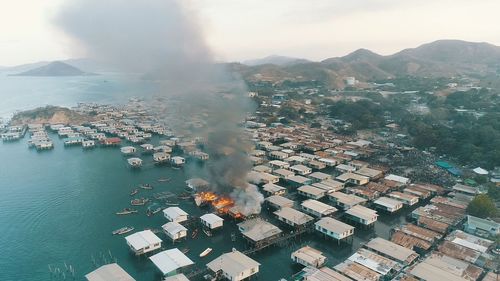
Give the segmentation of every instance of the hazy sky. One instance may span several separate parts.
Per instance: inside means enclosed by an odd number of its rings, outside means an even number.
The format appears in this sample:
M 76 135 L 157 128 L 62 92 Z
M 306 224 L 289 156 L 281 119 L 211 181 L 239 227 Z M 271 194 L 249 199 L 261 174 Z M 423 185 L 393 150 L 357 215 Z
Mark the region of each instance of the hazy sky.
M 207 40 L 219 60 L 227 60 L 236 61 L 275 54 L 301 57 L 315 60 L 344 55 L 358 48 L 367 48 L 381 54 L 390 54 L 403 49 L 440 39 L 459 39 L 486 42 L 500 45 L 500 0 L 282 0 L 181 0 L 190 2 L 193 9 L 197 11 L 202 23 Z M 72 57 L 67 38 L 52 24 L 52 19 L 62 3 L 71 0 L 0 0 L 0 65 L 12 65 L 37 61 L 61 59 Z

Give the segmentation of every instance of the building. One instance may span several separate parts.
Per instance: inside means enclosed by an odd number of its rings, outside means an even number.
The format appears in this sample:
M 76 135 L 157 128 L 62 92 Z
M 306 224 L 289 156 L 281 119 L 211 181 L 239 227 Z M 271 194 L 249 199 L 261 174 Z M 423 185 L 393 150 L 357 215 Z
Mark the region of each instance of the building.
M 172 222 L 175 222 L 180 223 L 188 220 L 188 213 L 187 213 L 178 207 L 170 207 L 163 210 L 163 213 L 166 219 Z
M 330 180 L 325 180 L 318 183 L 313 183 L 312 186 L 317 187 L 323 189 L 328 193 L 339 191 L 343 189 L 344 187 L 344 183 L 334 180 Z
M 303 185 L 308 185 L 312 184 L 312 180 L 308 178 L 299 175 L 295 175 L 288 178 L 288 183 L 293 187 L 299 187 Z
M 319 251 L 311 247 L 307 246 L 305 246 L 295 251 L 291 254 L 291 258 L 293 262 L 300 264 L 304 266 L 309 266 L 317 268 L 322 267 L 326 262 L 326 256 L 325 256 Z
M 292 172 L 294 172 L 299 175 L 304 176 L 309 174 L 312 173 L 312 169 L 309 167 L 303 165 L 297 164 L 299 165 L 294 165 L 289 168 Z
M 320 217 L 329 216 L 336 212 L 337 210 L 336 208 L 329 205 L 313 199 L 309 199 L 304 201 L 301 203 L 301 209 L 305 212 L 316 217 Z
M 223 225 L 223 218 L 211 213 L 207 213 L 209 214 L 205 214 L 200 217 L 200 222 L 201 220 L 202 225 L 210 230 L 214 230 L 222 227 Z
M 354 234 L 354 227 L 332 218 L 328 217 L 324 217 L 315 223 L 315 229 L 319 232 L 327 236 L 335 239 L 339 241 L 346 239 Z
M 382 280 L 382 275 L 362 265 L 357 263 L 350 260 L 347 260 L 335 266 L 334 269 L 339 272 L 346 276 L 347 276 L 353 280 L 362 281 L 377 281 Z
M 383 173 L 382 171 L 366 167 L 363 167 L 356 171 L 353 172 L 356 173 L 356 174 L 367 177 L 371 180 L 377 179 L 381 177 L 382 177 Z
M 189 281 L 185 275 L 181 273 L 182 274 L 178 274 L 164 278 L 163 281 Z
M 278 195 L 274 195 L 267 197 L 265 200 L 269 206 L 270 206 L 276 209 L 279 209 L 287 207 L 293 207 L 294 203 L 294 201 L 282 196 Z
M 290 166 L 291 165 L 287 162 L 282 161 L 278 160 L 273 160 L 268 162 L 269 166 L 274 170 L 279 169 L 288 169 Z
M 406 185 L 410 183 L 410 179 L 405 177 L 400 176 L 392 174 L 388 174 L 384 179 L 397 182 L 402 185 Z
M 356 185 L 363 185 L 368 184 L 369 180 L 370 180 L 368 177 L 356 174 L 351 172 L 346 172 L 348 173 L 344 173 L 336 177 L 336 179 L 344 183 L 348 183 Z
M 126 237 L 125 238 L 127 243 L 132 251 L 137 255 L 141 255 L 155 250 L 161 248 L 162 240 L 158 237 L 150 230 L 145 230 L 143 231 L 137 232 Z
M 393 213 L 399 210 L 403 207 L 403 203 L 401 201 L 387 197 L 381 197 L 376 200 L 373 203 L 376 209 L 391 213 Z
M 324 197 L 326 192 L 323 189 L 308 185 L 303 185 L 297 189 L 298 193 L 299 194 L 308 198 L 316 199 L 316 200 L 320 199 Z
M 285 169 L 276 169 L 278 170 L 274 170 L 273 174 L 279 177 L 280 179 L 287 180 L 291 177 L 295 175 L 296 174 L 292 171 Z
M 211 184 L 207 181 L 203 179 L 199 178 L 191 178 L 185 182 L 187 186 L 188 187 L 192 190 L 194 191 L 198 191 L 209 187 L 210 185 Z
M 302 270 L 303 281 L 351 281 L 353 280 L 335 271 L 328 267 L 317 268 L 311 267 L 307 267 Z
M 153 161 L 157 163 L 164 163 L 170 160 L 170 155 L 168 153 L 162 152 L 157 152 L 153 154 Z
M 328 174 L 320 172 L 313 172 L 315 173 L 311 173 L 308 177 L 312 179 L 315 182 L 319 182 L 327 180 L 331 180 L 332 176 Z
M 500 224 L 492 220 L 488 219 L 484 219 L 468 215 L 467 220 L 464 226 L 464 230 L 469 233 L 480 236 L 484 237 L 495 236 L 500 234 Z
M 259 263 L 240 252 L 235 250 L 231 251 L 233 252 L 223 254 L 206 265 L 214 273 L 219 273 L 228 280 L 233 281 L 240 281 L 250 277 L 258 273 L 260 265 Z
M 279 210 L 275 211 L 274 214 L 279 220 L 293 227 L 298 227 L 303 226 L 313 221 L 313 217 L 310 216 L 294 209 L 289 207 L 284 207 Z
M 181 165 L 185 164 L 185 158 L 178 156 L 173 156 L 175 157 L 171 157 L 170 160 L 171 164 L 175 166 L 183 166 Z
M 419 197 L 411 194 L 394 191 L 388 194 L 389 197 L 400 201 L 404 204 L 408 206 L 412 206 L 418 203 L 419 201 Z
M 178 249 L 174 248 L 175 249 L 166 250 L 161 252 L 154 255 L 149 258 L 161 272 L 162 272 L 163 276 L 171 276 L 176 275 L 186 268 L 194 264 L 195 263 L 191 260 Z
M 373 210 L 360 205 L 356 205 L 346 211 L 345 214 L 348 219 L 357 223 L 367 226 L 374 224 L 377 220 L 378 216 L 377 212 Z
M 279 228 L 272 224 L 260 218 L 255 218 L 253 219 L 247 220 L 238 224 L 238 227 L 243 236 L 251 243 L 255 245 L 258 245 L 266 241 L 272 240 L 280 236 L 282 232 Z
M 263 185 L 263 189 L 262 189 L 266 195 L 270 196 L 275 195 L 285 195 L 286 193 L 286 188 L 283 187 L 272 183 L 268 183 L 268 184 Z
M 378 237 L 371 240 L 367 243 L 365 245 L 366 248 L 375 252 L 383 256 L 405 265 L 409 265 L 420 256 L 414 251 L 410 249 L 401 246 L 392 242 L 379 237 Z
M 350 209 L 351 208 L 356 205 L 365 203 L 367 200 L 358 196 L 351 194 L 347 194 L 340 192 L 334 192 L 329 194 L 328 195 L 328 196 L 333 203 L 338 207 L 344 210 Z
M 89 281 L 135 281 L 135 279 L 130 276 L 127 272 L 116 263 L 104 265 L 93 271 L 85 275 L 85 278 Z
M 369 250 L 361 248 L 348 258 L 348 260 L 356 263 L 364 267 L 376 272 L 382 276 L 388 279 L 392 277 L 396 274 L 400 272 L 403 266 L 397 262 L 390 259 L 377 254 Z
M 424 260 L 413 267 L 409 271 L 410 274 L 420 280 L 435 281 L 474 281 L 478 279 L 483 270 L 466 262 L 462 261 L 437 253 L 433 253 Z
M 187 228 L 186 228 L 182 225 L 176 222 L 168 222 L 162 226 L 164 233 L 173 241 L 175 241 L 186 237 L 187 235 Z

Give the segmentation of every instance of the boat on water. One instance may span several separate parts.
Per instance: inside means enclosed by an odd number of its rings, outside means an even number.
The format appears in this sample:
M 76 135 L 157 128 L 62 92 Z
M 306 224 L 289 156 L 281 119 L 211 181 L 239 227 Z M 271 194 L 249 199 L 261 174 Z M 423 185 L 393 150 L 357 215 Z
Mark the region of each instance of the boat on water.
M 130 196 L 132 196 L 136 195 L 139 191 L 139 189 L 133 189 L 130 194 Z
M 208 248 L 201 253 L 200 254 L 199 256 L 202 257 L 204 257 L 208 255 L 212 250 L 212 248 Z
M 178 193 L 177 198 L 183 200 L 187 200 L 193 197 L 192 196 L 190 193 L 184 192 L 179 194 Z
M 134 230 L 134 227 L 123 227 L 113 231 L 112 234 L 113 235 L 120 235 L 128 233 Z
M 134 209 L 128 208 L 124 208 L 124 209 L 116 213 L 118 215 L 126 215 L 131 214 L 138 213 L 138 211 Z
M 150 199 L 144 198 L 137 198 L 139 199 L 134 199 L 130 201 L 131 205 L 136 206 L 141 206 L 146 204 L 149 200 Z
M 185 248 L 180 251 L 184 254 L 185 254 L 189 252 L 191 250 L 189 248 Z
M 140 188 L 148 190 L 152 190 L 153 188 L 153 186 L 149 184 L 142 184 L 140 187 Z
M 192 239 L 196 238 L 196 237 L 198 233 L 198 229 L 195 229 L 192 234 L 191 237 Z
M 203 231 L 208 237 L 211 237 L 212 235 L 212 233 L 208 230 L 204 228 Z
M 148 216 L 152 216 L 161 211 L 162 210 L 161 206 L 160 206 L 157 204 L 153 204 L 151 205 L 147 208 L 147 212 L 146 215 Z
M 179 206 L 179 204 L 178 203 L 170 202 L 166 202 L 165 205 L 168 206 Z
M 171 180 L 171 178 L 160 178 L 156 181 L 161 182 L 167 182 Z

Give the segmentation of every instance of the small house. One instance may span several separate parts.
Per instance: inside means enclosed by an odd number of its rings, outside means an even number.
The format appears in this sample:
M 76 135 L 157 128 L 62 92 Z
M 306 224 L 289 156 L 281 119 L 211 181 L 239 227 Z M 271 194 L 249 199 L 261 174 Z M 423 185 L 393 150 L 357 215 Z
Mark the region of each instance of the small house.
M 304 201 L 301 203 L 301 209 L 305 212 L 316 217 L 320 218 L 325 216 L 329 216 L 336 212 L 337 210 L 336 208 L 329 205 L 313 199 L 309 199 Z
M 260 264 L 254 260 L 240 252 L 236 250 L 231 251 L 233 252 L 226 253 L 220 256 L 207 264 L 207 267 L 214 273 L 221 272 L 222 276 L 229 280 L 234 281 L 239 281 L 244 280 L 258 273 L 259 271 Z
M 308 198 L 316 199 L 316 200 L 320 199 L 324 197 L 326 192 L 323 189 L 308 185 L 303 185 L 297 189 L 298 193 L 299 194 Z
M 157 163 L 164 163 L 170 160 L 170 155 L 168 153 L 162 152 L 157 152 L 153 154 L 153 161 Z
M 356 205 L 365 203 L 367 200 L 358 196 L 351 194 L 347 194 L 340 192 L 334 192 L 327 195 L 334 204 L 344 210 L 345 210 L 349 209 Z
M 121 267 L 116 263 L 107 264 L 102 266 L 91 272 L 85 275 L 86 281 L 135 281 L 135 279 L 131 276 Z
M 377 221 L 378 215 L 376 211 L 360 205 L 356 205 L 346 211 L 345 214 L 348 219 L 357 223 L 367 226 L 369 226 L 373 224 Z
M 176 275 L 182 271 L 187 267 L 194 265 L 194 262 L 191 260 L 178 249 L 174 248 L 175 249 L 171 249 L 163 251 L 154 255 L 149 258 L 153 263 L 161 272 L 165 276 L 171 276 Z
M 200 217 L 201 224 L 205 227 L 210 230 L 214 230 L 222 227 L 223 225 L 223 218 L 211 213 L 207 213 L 209 214 L 205 214 Z
M 289 207 L 284 207 L 279 210 L 275 211 L 274 214 L 279 220 L 293 227 L 300 227 L 305 225 L 313 221 L 313 217 Z
M 278 195 L 271 195 L 265 199 L 268 205 L 276 209 L 280 209 L 286 207 L 293 207 L 294 203 L 294 201 L 285 197 Z
M 170 207 L 163 210 L 163 213 L 166 219 L 172 222 L 175 222 L 180 223 L 188 220 L 188 213 L 187 213 L 180 208 L 178 207 Z
M 182 225 L 176 222 L 168 222 L 162 226 L 164 232 L 171 240 L 175 242 L 175 241 L 186 237 L 187 235 L 187 228 L 186 228 Z
M 175 157 L 171 157 L 170 161 L 172 165 L 177 166 L 181 166 L 185 164 L 185 158 L 178 156 L 173 156 Z
M 393 213 L 399 210 L 403 207 L 403 203 L 401 201 L 387 197 L 381 197 L 376 200 L 373 203 L 376 209 L 378 209 L 386 212 Z
M 304 266 L 311 266 L 317 268 L 322 267 L 326 262 L 326 256 L 323 255 L 322 252 L 308 246 L 305 246 L 295 251 L 291 254 L 291 258 L 293 262 L 300 264 Z
M 141 255 L 155 250 L 161 248 L 162 240 L 158 237 L 150 230 L 145 230 L 143 231 L 137 232 L 126 237 L 125 238 L 127 243 L 132 251 L 137 255 Z
M 276 195 L 284 195 L 286 192 L 286 188 L 283 187 L 272 183 L 268 183 L 268 184 L 263 185 L 263 189 L 262 189 L 267 196 Z
M 339 241 L 346 239 L 354 234 L 354 227 L 350 225 L 337 220 L 330 217 L 324 217 L 315 223 L 315 229 L 319 232 L 327 236 Z
M 313 170 L 309 167 L 303 165 L 297 164 L 299 165 L 294 165 L 289 168 L 292 171 L 299 175 L 304 176 L 310 174 L 312 171 Z

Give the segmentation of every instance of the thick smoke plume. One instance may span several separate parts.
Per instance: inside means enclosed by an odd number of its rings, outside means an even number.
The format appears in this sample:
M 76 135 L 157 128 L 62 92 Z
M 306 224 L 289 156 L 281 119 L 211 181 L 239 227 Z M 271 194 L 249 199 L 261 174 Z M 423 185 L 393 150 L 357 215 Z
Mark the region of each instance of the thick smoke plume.
M 251 166 L 247 153 L 251 146 L 248 140 L 238 123 L 244 120 L 247 112 L 253 109 L 242 82 L 235 79 L 214 62 L 212 54 L 206 43 L 195 12 L 187 0 L 74 0 L 68 2 L 58 15 L 55 22 L 73 41 L 73 49 L 78 55 L 82 55 L 129 73 L 138 73 L 148 78 L 151 82 L 161 86 L 159 92 L 170 100 L 177 100 L 176 107 L 177 119 L 183 122 L 192 122 L 193 116 L 202 114 L 206 129 L 195 131 L 207 139 L 206 149 L 211 156 L 211 163 L 207 168 L 214 191 L 232 196 L 244 215 L 259 213 L 263 197 L 255 186 L 247 184 L 246 177 Z

